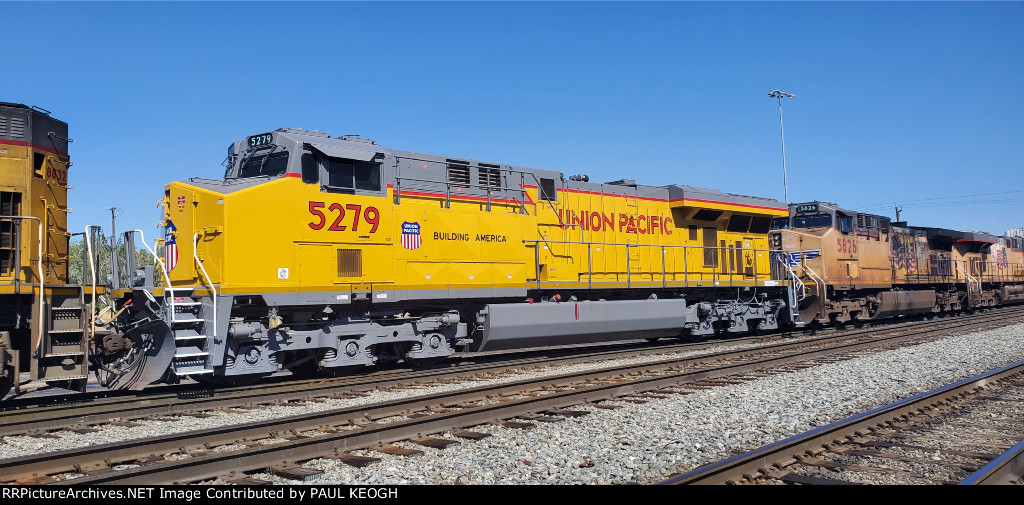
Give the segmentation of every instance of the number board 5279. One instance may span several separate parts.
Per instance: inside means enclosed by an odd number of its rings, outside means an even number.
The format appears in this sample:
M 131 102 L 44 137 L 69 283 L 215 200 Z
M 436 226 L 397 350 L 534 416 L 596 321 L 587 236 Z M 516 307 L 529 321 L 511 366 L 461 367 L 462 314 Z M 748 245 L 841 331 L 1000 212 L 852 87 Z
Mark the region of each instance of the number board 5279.
M 272 143 L 273 137 L 271 133 L 264 133 L 262 134 L 254 135 L 247 138 L 247 143 L 250 148 L 268 145 Z

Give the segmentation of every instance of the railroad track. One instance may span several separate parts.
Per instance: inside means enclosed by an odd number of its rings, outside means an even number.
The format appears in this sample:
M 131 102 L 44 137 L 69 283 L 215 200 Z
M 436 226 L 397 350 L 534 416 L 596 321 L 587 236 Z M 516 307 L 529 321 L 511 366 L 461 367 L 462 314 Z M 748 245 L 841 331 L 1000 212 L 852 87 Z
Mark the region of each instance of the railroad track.
M 0 437 L 25 434 L 40 435 L 60 429 L 87 429 L 91 426 L 111 422 L 127 422 L 159 416 L 196 414 L 205 411 L 276 404 L 330 397 L 362 396 L 371 391 L 419 386 L 425 383 L 455 380 L 464 377 L 486 378 L 548 367 L 629 357 L 639 357 L 700 351 L 724 345 L 734 346 L 753 345 L 778 339 L 764 336 L 694 344 L 644 343 L 630 345 L 616 344 L 585 351 L 567 348 L 466 357 L 451 364 L 422 370 L 396 369 L 346 377 L 281 381 L 273 383 L 231 388 L 185 387 L 159 388 L 138 393 L 98 394 L 81 397 L 36 398 L 4 406 L 0 411 Z
M 364 396 L 367 392 L 419 386 L 423 384 L 457 380 L 463 377 L 494 377 L 551 367 L 567 366 L 582 363 L 597 363 L 603 360 L 697 352 L 722 347 L 765 345 L 786 340 L 795 334 L 778 334 L 692 344 L 670 343 L 613 344 L 592 347 L 582 352 L 574 347 L 488 355 L 464 356 L 450 365 L 423 370 L 394 369 L 362 376 L 300 380 L 287 380 L 250 386 L 214 389 L 192 385 L 118 394 L 105 392 L 86 395 L 27 398 L 9 402 L 0 407 L 0 437 L 26 434 L 38 436 L 64 429 L 87 431 L 106 423 L 127 423 L 164 416 L 193 415 L 220 409 L 249 408 L 258 405 L 271 405 L 336 397 Z M 971 316 L 933 321 L 920 321 L 839 332 L 829 331 L 808 341 L 821 341 L 837 337 L 857 337 L 885 331 L 902 331 L 906 328 L 915 328 L 920 331 L 936 328 L 951 330 L 981 320 L 1010 321 L 1024 314 L 1024 308 L 1010 307 Z
M 383 452 L 396 450 L 389 444 L 406 439 L 423 445 L 440 446 L 485 435 L 465 429 L 487 423 L 526 424 L 558 420 L 584 413 L 572 407 L 583 404 L 600 405 L 610 399 L 655 397 L 692 392 L 692 388 L 704 388 L 850 358 L 868 350 L 898 346 L 935 337 L 920 336 L 920 331 L 929 331 L 935 327 L 923 324 L 915 334 L 872 338 L 866 335 L 769 345 L 762 348 L 649 363 L 482 386 L 371 405 L 358 406 L 283 418 L 4 460 L 0 462 L 0 480 L 28 483 L 52 482 L 62 478 L 74 484 L 123 483 L 165 483 L 201 480 L 223 476 L 232 471 L 252 471 L 270 468 L 283 475 L 300 475 L 310 471 L 293 463 L 327 456 L 351 463 L 360 460 L 348 451 L 370 447 Z M 939 322 L 946 328 L 978 321 L 957 320 Z M 452 437 L 441 438 L 424 435 L 452 431 Z M 1005 317 L 1019 318 L 1019 312 Z
M 933 484 L 1023 484 L 1024 468 L 1024 365 L 1022 361 L 896 402 L 737 456 L 668 479 L 661 484 Z

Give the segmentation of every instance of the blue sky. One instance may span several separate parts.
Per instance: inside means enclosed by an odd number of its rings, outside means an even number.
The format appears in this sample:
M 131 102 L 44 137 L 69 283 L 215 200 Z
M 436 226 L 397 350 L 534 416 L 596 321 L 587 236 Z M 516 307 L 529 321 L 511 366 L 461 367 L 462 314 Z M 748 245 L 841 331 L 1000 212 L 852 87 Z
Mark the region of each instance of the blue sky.
M 389 148 L 586 174 L 595 182 L 630 178 L 649 185 L 686 184 L 784 200 L 778 102 L 766 94 L 777 87 L 797 95 L 783 102 L 790 201 L 826 200 L 850 209 L 894 216 L 894 204 L 911 224 L 1002 233 L 1024 221 L 1024 3 L 830 2 L 569 2 L 414 2 L 36 3 L 4 2 L 0 41 L 7 50 L 0 74 L 0 100 L 43 107 L 71 125 L 72 232 L 96 222 L 109 229 L 109 206 L 119 207 L 118 229 L 142 228 L 152 242 L 165 183 L 194 177 L 220 178 L 227 145 L 246 136 L 288 126 L 369 137 Z

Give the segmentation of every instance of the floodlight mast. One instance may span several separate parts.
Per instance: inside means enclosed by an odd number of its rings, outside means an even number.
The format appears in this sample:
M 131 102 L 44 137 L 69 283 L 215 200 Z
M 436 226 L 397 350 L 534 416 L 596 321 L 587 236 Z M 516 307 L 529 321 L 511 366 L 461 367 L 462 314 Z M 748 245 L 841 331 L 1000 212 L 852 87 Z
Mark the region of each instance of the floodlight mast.
M 782 108 L 782 98 L 795 98 L 795 95 L 780 89 L 774 89 L 768 93 L 769 97 L 778 99 L 780 115 L 780 129 L 782 140 L 782 151 L 784 175 L 784 179 L 785 201 L 788 209 L 789 202 L 788 191 L 788 179 L 785 153 L 784 130 Z

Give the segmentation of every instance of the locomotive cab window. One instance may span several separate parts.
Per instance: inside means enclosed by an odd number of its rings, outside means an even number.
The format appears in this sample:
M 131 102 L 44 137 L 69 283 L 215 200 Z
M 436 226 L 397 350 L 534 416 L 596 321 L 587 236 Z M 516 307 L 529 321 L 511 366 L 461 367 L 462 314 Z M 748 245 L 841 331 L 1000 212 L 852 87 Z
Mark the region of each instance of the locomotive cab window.
M 311 184 L 319 182 L 319 163 L 315 155 L 309 152 L 303 152 L 301 160 L 301 177 L 303 182 Z
M 237 177 L 241 178 L 245 178 L 261 176 L 266 176 L 270 177 L 282 175 L 286 172 L 287 168 L 289 153 L 286 151 L 276 151 L 265 150 L 254 152 L 243 159 L 242 164 L 239 168 Z
M 792 217 L 793 224 L 793 228 L 807 228 L 832 227 L 832 215 L 825 213 L 819 213 L 821 214 L 807 215 L 800 215 Z
M 373 161 L 361 161 L 349 159 L 327 157 L 323 159 L 321 179 L 324 188 L 328 190 L 349 191 L 368 191 L 379 192 L 381 188 L 381 164 Z
M 848 234 L 854 232 L 853 221 L 853 217 L 840 214 L 837 214 L 837 227 L 841 233 Z
M 734 232 L 744 233 L 748 231 L 751 221 L 751 216 L 739 215 L 738 214 L 730 217 L 727 227 L 727 231 Z
M 767 234 L 772 225 L 772 218 L 766 217 L 752 217 L 749 232 L 756 234 Z

